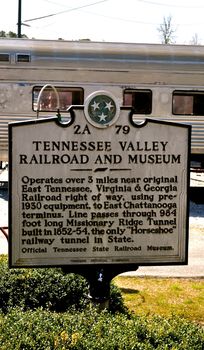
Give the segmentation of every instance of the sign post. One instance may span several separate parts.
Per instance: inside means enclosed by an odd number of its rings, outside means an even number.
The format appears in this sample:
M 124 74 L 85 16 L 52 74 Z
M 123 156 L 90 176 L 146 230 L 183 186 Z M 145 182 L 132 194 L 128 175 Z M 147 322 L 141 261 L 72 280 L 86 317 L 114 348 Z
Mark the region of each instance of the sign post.
M 148 119 L 140 125 L 134 123 L 131 110 L 126 108 L 120 109 L 114 96 L 103 91 L 88 96 L 84 106 L 70 109 L 70 121 L 64 124 L 57 117 L 9 124 L 9 143 L 10 147 L 9 168 L 10 193 L 9 210 L 9 228 L 10 236 L 9 259 L 10 267 L 20 267 L 63 266 L 66 271 L 82 273 L 95 285 L 101 286 L 105 278 L 107 284 L 118 273 L 138 268 L 142 265 L 187 264 L 188 250 L 188 202 L 190 139 L 190 126 Z

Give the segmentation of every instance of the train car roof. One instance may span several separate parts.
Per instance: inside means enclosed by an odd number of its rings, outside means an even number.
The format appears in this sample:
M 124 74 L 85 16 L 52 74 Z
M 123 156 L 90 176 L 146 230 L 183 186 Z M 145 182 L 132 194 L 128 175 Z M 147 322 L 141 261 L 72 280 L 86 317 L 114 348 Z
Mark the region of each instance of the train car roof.
M 2 38 L 0 41 L 0 52 L 14 54 L 22 53 L 31 55 L 34 63 L 36 63 L 47 58 L 52 59 L 58 59 L 63 65 L 63 61 L 70 62 L 75 60 L 80 61 L 84 60 L 89 61 L 103 61 L 107 64 L 113 62 L 131 63 L 129 64 L 137 63 L 147 64 L 154 62 L 156 64 L 166 64 L 172 65 L 176 64 L 180 65 L 182 64 L 195 66 L 197 63 L 199 66 L 204 64 L 204 46 L 196 45 L 172 45 L 136 43 L 110 42 L 94 42 L 86 40 L 76 41 L 52 40 L 24 39 L 8 39 Z

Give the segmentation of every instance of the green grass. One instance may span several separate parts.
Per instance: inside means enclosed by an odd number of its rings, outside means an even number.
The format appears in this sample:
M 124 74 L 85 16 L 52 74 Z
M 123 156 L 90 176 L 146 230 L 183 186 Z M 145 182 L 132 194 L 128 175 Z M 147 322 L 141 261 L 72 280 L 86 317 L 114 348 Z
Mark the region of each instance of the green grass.
M 144 315 L 148 316 L 157 315 L 168 317 L 174 315 L 184 317 L 190 321 L 204 325 L 204 279 L 180 279 L 170 278 L 128 277 L 119 276 L 114 279 L 114 283 L 122 290 L 122 294 L 126 305 L 128 309 L 138 315 Z

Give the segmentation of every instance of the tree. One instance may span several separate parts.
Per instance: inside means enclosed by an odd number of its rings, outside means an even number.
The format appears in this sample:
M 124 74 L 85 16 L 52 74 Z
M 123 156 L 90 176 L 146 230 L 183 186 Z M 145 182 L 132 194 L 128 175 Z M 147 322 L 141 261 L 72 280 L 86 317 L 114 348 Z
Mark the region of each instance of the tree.
M 7 34 L 5 31 L 1 30 L 0 33 L 0 38 L 17 38 L 17 34 L 15 32 L 9 31 Z M 24 34 L 20 37 L 25 38 L 29 38 Z
M 6 37 L 6 32 L 2 30 L 1 32 L 0 30 L 0 37 Z
M 195 33 L 192 38 L 190 42 L 191 45 L 200 45 L 199 38 L 198 39 L 198 35 L 199 34 Z
M 174 42 L 175 37 L 174 36 L 175 31 L 176 33 L 176 29 L 173 27 L 172 22 L 172 17 L 169 15 L 166 19 L 166 17 L 163 18 L 163 22 L 157 29 L 159 32 L 161 37 L 162 43 L 163 44 L 170 44 Z

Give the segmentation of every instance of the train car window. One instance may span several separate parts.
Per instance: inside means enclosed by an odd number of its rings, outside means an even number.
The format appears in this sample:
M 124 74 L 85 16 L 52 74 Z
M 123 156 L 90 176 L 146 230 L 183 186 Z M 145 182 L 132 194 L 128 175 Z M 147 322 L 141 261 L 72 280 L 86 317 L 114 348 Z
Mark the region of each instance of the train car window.
M 16 61 L 19 62 L 30 62 L 31 60 L 31 58 L 29 54 L 17 54 L 16 57 Z
M 8 54 L 0 54 L 0 62 L 9 62 L 10 60 L 10 55 Z
M 123 105 L 126 106 L 132 106 L 134 109 L 134 113 L 137 114 L 151 114 L 152 110 L 152 92 L 151 90 L 135 89 L 126 89 L 124 90 L 123 99 Z
M 172 113 L 176 115 L 193 115 L 198 116 L 196 115 L 204 116 L 204 91 L 174 91 L 173 93 L 172 108 Z
M 55 87 L 57 90 L 59 96 L 60 104 L 60 111 L 66 111 L 69 107 L 71 105 L 83 105 L 84 101 L 84 92 L 82 88 L 64 87 Z M 56 95 L 52 88 L 48 87 L 42 92 L 41 99 L 39 102 L 39 110 L 44 111 L 56 111 L 57 107 L 57 100 Z M 37 112 L 37 104 L 38 96 L 43 86 L 37 86 L 33 88 L 33 110 Z

